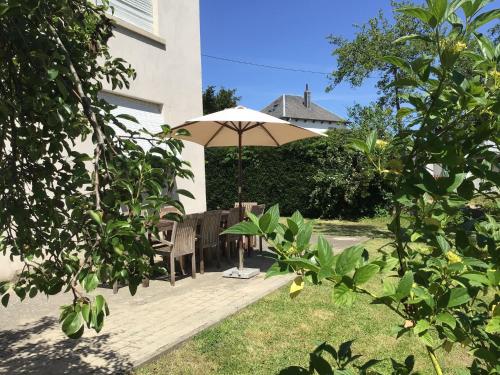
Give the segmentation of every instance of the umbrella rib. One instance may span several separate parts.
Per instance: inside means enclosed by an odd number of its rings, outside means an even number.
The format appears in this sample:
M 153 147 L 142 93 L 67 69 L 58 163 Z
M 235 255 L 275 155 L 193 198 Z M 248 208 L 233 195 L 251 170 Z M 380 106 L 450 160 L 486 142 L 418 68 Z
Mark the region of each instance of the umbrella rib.
M 224 127 L 226 127 L 230 129 L 230 130 L 237 131 L 237 129 L 235 126 L 234 128 L 234 123 L 233 125 L 231 121 L 231 123 L 233 126 L 231 126 L 227 123 L 218 121 L 213 121 L 216 123 Z
M 260 123 L 256 123 L 252 125 L 248 126 L 243 129 L 246 131 L 248 131 L 256 127 L 262 126 L 265 123 L 261 122 L 258 122 Z
M 205 144 L 204 147 L 207 147 L 214 138 L 219 134 L 222 129 L 224 129 L 225 126 L 223 125 L 221 125 L 211 137 Z
M 275 142 L 276 146 L 278 146 L 279 148 L 280 145 L 273 136 L 270 132 L 264 125 L 262 122 L 261 126 L 274 142 Z

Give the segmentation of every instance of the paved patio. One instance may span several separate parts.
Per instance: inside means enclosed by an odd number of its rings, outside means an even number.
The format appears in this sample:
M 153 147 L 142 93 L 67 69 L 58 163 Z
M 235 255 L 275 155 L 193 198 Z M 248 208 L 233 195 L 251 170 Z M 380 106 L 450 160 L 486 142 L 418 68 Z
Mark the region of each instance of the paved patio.
M 177 282 L 175 287 L 170 287 L 169 281 L 157 280 L 151 281 L 149 288 L 140 288 L 134 297 L 130 296 L 127 288 L 123 288 L 114 296 L 111 289 L 101 288 L 97 291 L 106 297 L 112 314 L 105 321 L 104 329 L 98 335 L 88 330 L 80 340 L 65 339 L 58 322 L 58 306 L 69 303 L 71 299 L 68 294 L 55 296 L 47 300 L 43 295 L 22 303 L 14 302 L 6 309 L 0 309 L 0 374 L 87 374 L 91 373 L 108 374 L 124 373 L 156 357 L 204 329 L 220 321 L 289 282 L 291 276 L 264 278 L 264 273 L 250 280 L 223 279 L 220 272 L 210 269 L 203 275 L 197 274 L 197 279 L 187 277 Z M 368 239 L 363 237 L 327 237 L 336 249 L 342 249 Z M 247 267 L 257 266 L 264 270 L 272 263 L 266 258 L 256 255 L 246 260 Z

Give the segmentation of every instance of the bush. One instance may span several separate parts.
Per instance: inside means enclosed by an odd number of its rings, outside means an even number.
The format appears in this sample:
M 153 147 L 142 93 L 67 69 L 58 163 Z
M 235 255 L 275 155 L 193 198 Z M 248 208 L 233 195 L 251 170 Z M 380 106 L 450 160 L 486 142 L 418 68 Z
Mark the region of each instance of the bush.
M 258 147 L 246 147 L 243 152 L 243 166 L 244 176 L 243 197 L 244 201 L 255 201 L 270 206 L 278 202 L 284 215 L 290 215 L 298 209 L 308 217 L 341 218 L 357 219 L 385 211 L 390 198 L 390 189 L 381 179 L 374 174 L 367 161 L 358 153 L 347 148 L 348 138 L 353 133 L 342 130 L 328 132 L 328 137 L 323 137 L 295 142 L 278 148 Z M 237 148 L 213 148 L 206 150 L 206 176 L 208 209 L 232 207 L 237 200 Z

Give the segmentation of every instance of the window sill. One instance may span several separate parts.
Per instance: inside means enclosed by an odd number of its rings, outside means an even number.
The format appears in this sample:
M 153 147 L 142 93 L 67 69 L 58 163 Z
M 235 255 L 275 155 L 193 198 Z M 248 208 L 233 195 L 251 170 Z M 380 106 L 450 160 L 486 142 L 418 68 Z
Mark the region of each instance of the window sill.
M 132 24 L 119 18 L 112 15 L 107 15 L 117 26 L 123 28 L 141 36 L 162 45 L 164 47 L 166 46 L 166 42 L 164 38 L 160 37 L 157 35 Z

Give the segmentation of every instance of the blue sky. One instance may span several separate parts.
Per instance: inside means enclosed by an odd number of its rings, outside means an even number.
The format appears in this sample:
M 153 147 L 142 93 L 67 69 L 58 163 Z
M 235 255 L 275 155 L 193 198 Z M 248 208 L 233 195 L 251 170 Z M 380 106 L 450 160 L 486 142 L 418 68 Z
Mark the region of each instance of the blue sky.
M 330 34 L 341 35 L 347 38 L 352 38 L 354 34 L 353 24 L 362 24 L 375 15 L 380 8 L 390 15 L 390 0 L 351 0 L 347 1 L 333 0 L 201 0 L 201 30 L 202 54 L 206 54 L 263 64 L 324 72 L 331 72 L 336 66 L 331 47 L 326 38 Z M 324 92 L 329 80 L 323 75 L 274 70 L 220 61 L 202 57 L 203 73 L 203 86 L 212 85 L 236 88 L 242 98 L 241 104 L 256 109 L 262 108 L 283 93 L 303 95 L 305 83 L 309 84 L 313 101 L 342 116 L 346 116 L 346 108 L 355 103 L 365 104 L 376 99 L 375 79 L 370 81 L 360 88 L 352 88 L 347 84 L 342 84 L 329 93 Z

